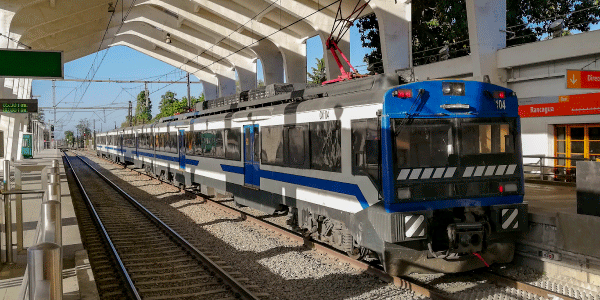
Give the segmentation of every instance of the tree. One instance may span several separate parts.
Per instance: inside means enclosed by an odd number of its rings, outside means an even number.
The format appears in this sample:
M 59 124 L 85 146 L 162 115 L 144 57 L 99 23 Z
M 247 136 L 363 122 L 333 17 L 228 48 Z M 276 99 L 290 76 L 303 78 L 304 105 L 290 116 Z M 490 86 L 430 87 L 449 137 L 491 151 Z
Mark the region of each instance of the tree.
M 324 58 L 318 59 L 320 58 L 316 58 L 317 64 L 317 68 L 313 67 L 311 67 L 312 73 L 307 73 L 307 83 L 312 84 L 320 84 L 324 82 L 327 79 L 326 74 L 326 69 L 325 65 Z
M 90 121 L 87 119 L 80 119 L 78 125 L 76 125 L 79 135 L 77 139 L 79 141 L 89 140 L 91 137 Z
M 159 105 L 160 112 L 151 121 L 155 121 L 161 118 L 171 116 L 182 113 L 185 113 L 187 110 L 187 97 L 184 97 L 180 100 L 175 98 L 176 94 L 168 90 L 164 95 L 161 96 L 161 101 Z M 204 101 L 204 94 L 201 94 L 200 97 L 191 97 L 192 110 L 195 106 L 195 104 Z
M 257 83 L 257 87 L 261 87 L 265 86 L 265 84 L 264 80 L 260 79 L 259 79 Z
M 148 124 L 152 119 L 152 112 L 151 114 L 152 105 L 150 99 L 146 97 L 146 91 L 141 91 L 137 97 L 137 103 L 133 122 L 135 125 Z
M 67 145 L 72 145 L 74 141 L 74 135 L 73 131 L 66 131 L 64 132 L 65 136 L 65 141 Z
M 412 2 L 412 21 L 413 59 L 415 64 L 421 64 L 439 59 L 439 51 L 444 46 L 448 44 L 450 57 L 457 57 L 464 56 L 469 54 L 467 13 L 465 0 L 422 0 Z M 506 0 L 507 6 L 507 39 L 507 46 L 511 46 L 540 40 L 546 37 L 548 32 L 548 26 L 554 21 L 560 18 L 564 19 L 565 28 L 567 32 L 573 30 L 586 31 L 590 30 L 590 24 L 597 24 L 600 16 L 600 7 L 598 7 L 598 0 L 558 0 L 554 1 L 536 0 Z M 365 55 L 364 61 L 370 64 L 381 62 L 381 51 L 378 26 L 375 15 L 370 15 L 359 20 L 357 24 L 360 33 L 363 47 L 368 47 L 375 50 Z M 575 11 L 582 11 L 577 13 L 571 13 Z

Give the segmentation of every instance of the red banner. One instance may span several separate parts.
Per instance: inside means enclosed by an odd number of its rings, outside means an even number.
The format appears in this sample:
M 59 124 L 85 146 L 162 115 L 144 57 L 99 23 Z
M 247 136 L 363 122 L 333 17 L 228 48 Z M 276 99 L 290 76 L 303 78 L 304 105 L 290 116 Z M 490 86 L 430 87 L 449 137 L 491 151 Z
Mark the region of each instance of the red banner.
M 567 78 L 566 76 L 567 84 L 567 88 L 571 88 L 578 89 L 583 88 L 596 89 L 600 89 L 600 71 L 593 71 L 571 70 L 567 70 Z
M 595 93 L 593 94 L 583 94 L 579 95 L 559 96 L 559 103 L 549 103 L 529 105 L 523 105 L 519 106 L 519 114 L 522 118 L 535 117 L 564 116 L 600 114 L 600 93 Z

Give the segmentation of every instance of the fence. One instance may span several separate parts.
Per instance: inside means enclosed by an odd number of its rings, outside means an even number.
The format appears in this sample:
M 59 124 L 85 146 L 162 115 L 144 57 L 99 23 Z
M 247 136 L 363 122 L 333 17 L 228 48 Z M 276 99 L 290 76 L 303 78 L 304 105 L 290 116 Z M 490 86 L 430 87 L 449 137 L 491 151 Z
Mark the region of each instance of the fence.
M 42 190 L 22 190 L 17 186 L 11 190 L 10 181 L 10 161 L 6 160 L 3 162 L 4 172 L 2 196 L 4 200 L 5 218 L 5 232 L 12 233 L 12 220 L 11 195 L 36 194 L 42 194 L 42 201 L 39 220 L 37 224 L 34 236 L 34 246 L 27 248 L 27 265 L 17 300 L 32 299 L 62 299 L 62 229 L 60 180 L 59 163 L 56 158 L 52 163 L 49 174 L 49 183 L 45 185 L 46 177 L 42 179 Z M 6 263 L 13 264 L 12 234 L 6 234 Z M 23 235 L 22 219 L 17 218 L 17 238 Z M 17 204 L 17 216 L 19 216 L 19 209 L 23 207 Z M 42 172 L 42 177 L 45 177 L 48 173 Z M 16 200 L 18 202 L 20 198 L 18 196 Z
M 523 165 L 526 178 L 567 182 L 576 182 L 576 167 L 565 167 L 566 163 L 562 163 L 568 161 L 574 162 L 579 161 L 590 161 L 590 159 L 580 158 L 558 157 L 553 157 L 541 155 L 523 155 L 524 160 L 531 159 L 527 161 L 532 161 L 531 158 L 538 161 L 525 163 Z M 557 166 L 557 162 L 561 162 L 560 165 Z

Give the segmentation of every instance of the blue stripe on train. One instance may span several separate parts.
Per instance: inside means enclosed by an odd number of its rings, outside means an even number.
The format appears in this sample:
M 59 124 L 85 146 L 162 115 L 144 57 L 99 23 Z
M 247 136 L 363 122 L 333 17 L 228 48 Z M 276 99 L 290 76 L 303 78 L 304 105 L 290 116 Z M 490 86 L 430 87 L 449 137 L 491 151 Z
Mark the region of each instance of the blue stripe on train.
M 355 184 L 334 181 L 290 174 L 270 171 L 262 170 L 258 170 L 258 176 L 262 178 L 304 186 L 338 193 L 353 196 L 357 198 L 363 209 L 370 207 L 359 187 Z M 244 169 L 245 168 L 221 164 L 222 171 L 233 173 L 244 174 Z

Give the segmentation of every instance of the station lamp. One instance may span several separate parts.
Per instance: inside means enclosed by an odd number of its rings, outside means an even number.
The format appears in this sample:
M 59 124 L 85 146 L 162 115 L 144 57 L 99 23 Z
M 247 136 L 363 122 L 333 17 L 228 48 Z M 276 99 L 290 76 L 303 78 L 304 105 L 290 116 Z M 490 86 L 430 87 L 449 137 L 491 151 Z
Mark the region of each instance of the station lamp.
M 548 26 L 549 30 L 552 34 L 553 38 L 556 38 L 562 36 L 563 31 L 564 27 L 564 20 L 562 19 L 557 19 Z
M 448 59 L 450 55 L 449 51 L 449 47 L 450 46 L 446 45 L 441 49 L 440 48 L 439 55 L 439 60 L 442 61 L 448 60 Z
M 165 41 L 167 44 L 171 44 L 171 37 L 169 33 L 168 34 L 167 32 Z

